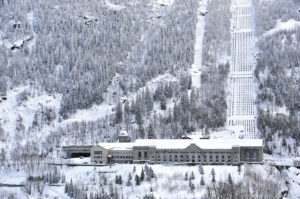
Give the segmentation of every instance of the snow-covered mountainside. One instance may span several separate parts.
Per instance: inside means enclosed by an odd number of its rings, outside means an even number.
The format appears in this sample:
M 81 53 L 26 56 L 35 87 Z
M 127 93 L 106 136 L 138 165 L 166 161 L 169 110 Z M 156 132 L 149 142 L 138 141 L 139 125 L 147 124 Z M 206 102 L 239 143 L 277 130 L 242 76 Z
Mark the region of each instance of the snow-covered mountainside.
M 61 162 L 61 151 L 63 145 L 94 145 L 100 142 L 115 142 L 120 129 L 126 129 L 131 139 L 144 138 L 180 138 L 184 135 L 202 131 L 218 131 L 210 137 L 227 139 L 239 137 L 243 130 L 226 128 L 228 87 L 231 58 L 231 29 L 233 0 L 92 0 L 86 1 L 64 0 L 0 0 L 0 198 L 98 198 L 120 198 L 218 198 L 219 191 L 230 190 L 226 197 L 238 198 L 246 190 L 245 198 L 261 194 L 267 198 L 284 197 L 287 190 L 290 197 L 297 198 L 298 181 L 296 168 L 291 168 L 282 174 L 267 165 L 243 166 L 240 175 L 236 166 L 215 166 L 216 183 L 212 183 L 212 166 L 204 166 L 205 174 L 199 174 L 198 167 L 153 165 L 155 177 L 136 185 L 135 175 L 140 176 L 143 165 L 116 165 L 112 167 L 85 167 L 49 166 L 48 162 Z M 257 122 L 259 133 L 264 140 L 266 152 L 280 157 L 299 156 L 300 122 L 299 70 L 300 34 L 299 2 L 294 0 L 253 0 L 255 17 L 257 63 L 255 72 L 258 114 Z M 2 184 L 26 186 L 14 188 L 1 186 Z M 119 175 L 123 177 L 122 185 L 114 179 Z M 132 176 L 131 185 L 127 186 L 129 172 Z M 74 159 L 82 164 L 90 160 Z M 258 178 L 262 184 L 254 185 Z M 193 170 L 195 179 L 190 179 Z M 185 181 L 185 171 L 189 177 Z M 231 173 L 232 183 L 228 180 Z M 271 186 L 264 187 L 264 183 Z
M 276 155 L 288 155 L 299 156 L 300 124 L 300 67 L 299 63 L 300 51 L 299 47 L 300 41 L 300 28 L 299 24 L 300 20 L 299 9 L 300 5 L 300 1 L 254 1 L 256 6 L 255 13 L 256 17 L 257 49 L 257 64 L 255 72 L 257 87 L 258 121 L 258 128 L 262 136 L 265 140 L 265 148 L 266 152 Z
M 19 159 L 27 145 L 34 145 L 37 149 L 36 154 L 51 154 L 66 144 L 94 144 L 100 141 L 114 141 L 120 128 L 125 128 L 133 139 L 151 136 L 158 138 L 179 138 L 184 134 L 204 128 L 215 128 L 224 126 L 226 119 L 226 99 L 225 88 L 229 65 L 220 63 L 218 67 L 202 67 L 202 63 L 214 62 L 229 51 L 219 51 L 217 56 L 212 53 L 220 47 L 214 45 L 208 37 L 209 33 L 218 32 L 223 28 L 228 34 L 230 27 L 230 1 L 225 3 L 200 1 L 137 1 L 133 0 L 124 2 L 112 1 L 73 2 L 69 7 L 69 3 L 57 1 L 41 1 L 33 5 L 30 0 L 18 4 L 6 0 L 1 7 L 2 15 L 0 39 L 1 43 L 0 67 L 1 95 L 8 98 L 0 103 L 2 109 L 0 128 L 4 138 L 1 142 L 1 149 L 5 149 L 5 160 Z M 221 17 L 220 28 L 215 30 L 210 24 L 215 22 L 215 17 L 224 13 L 225 17 Z M 226 34 L 217 36 L 216 40 L 230 43 L 230 37 Z M 11 46 L 21 39 L 31 37 L 16 48 Z M 209 47 L 202 51 L 202 43 Z

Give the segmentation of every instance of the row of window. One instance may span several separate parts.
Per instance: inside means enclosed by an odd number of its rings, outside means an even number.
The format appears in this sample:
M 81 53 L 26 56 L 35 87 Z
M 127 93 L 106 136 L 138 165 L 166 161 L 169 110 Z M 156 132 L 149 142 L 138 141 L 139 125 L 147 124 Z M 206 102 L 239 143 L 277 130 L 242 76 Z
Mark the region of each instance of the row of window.
M 102 154 L 101 156 L 99 155 L 94 155 L 94 159 L 102 159 Z
M 113 159 L 133 159 L 133 156 L 112 156 Z
M 174 159 L 172 155 L 169 155 L 169 157 L 167 160 L 167 155 L 162 155 L 162 158 L 161 155 L 158 155 L 158 161 L 162 161 L 160 160 L 167 161 L 172 161 L 191 162 L 196 162 L 196 158 L 197 156 L 193 155 L 192 156 L 186 155 L 187 156 L 182 155 L 178 156 L 176 155 L 175 154 Z M 201 160 L 201 156 L 202 155 L 198 155 L 198 161 L 198 162 L 227 162 L 231 162 L 231 156 L 229 155 L 227 156 L 227 160 L 225 160 L 225 155 L 220 156 L 216 155 L 214 160 L 213 155 L 203 155 L 202 157 L 203 157 L 202 161 Z
M 176 161 L 187 162 L 213 162 L 220 163 L 231 162 L 231 152 L 215 152 L 213 156 L 213 154 L 209 155 L 197 154 L 188 155 L 178 154 L 173 155 L 169 153 L 162 154 L 158 154 L 157 156 L 157 160 L 160 161 L 173 161 L 178 162 Z M 258 154 L 257 156 L 257 151 L 245 151 L 244 154 L 245 160 L 257 160 Z M 134 157 L 129 155 L 127 156 L 125 155 L 123 156 L 116 155 L 111 157 L 114 159 L 131 159 L 131 161 Z M 94 158 L 97 159 L 102 159 L 102 151 L 94 151 Z M 148 154 L 145 150 L 143 154 L 144 155 L 144 159 L 147 159 L 148 155 Z M 138 158 L 140 159 L 142 156 L 142 152 L 138 151 Z M 239 155 L 235 154 L 234 158 L 234 162 L 238 160 L 238 156 Z M 154 155 L 150 158 L 154 159 Z M 218 154 L 220 155 L 215 155 Z
M 245 159 L 249 161 L 250 160 L 257 160 L 257 152 L 253 151 L 255 152 L 244 152 Z
M 111 154 L 127 154 L 131 152 L 128 151 L 111 151 Z
M 142 152 L 140 150 L 138 153 L 138 158 L 141 158 L 142 156 Z M 144 152 L 144 158 L 146 159 L 148 156 L 147 152 L 145 150 Z
M 182 155 L 187 154 L 185 155 L 192 154 L 196 154 L 194 155 L 198 154 L 205 155 L 209 153 L 210 154 L 229 154 L 233 153 L 229 151 L 227 152 L 221 151 L 223 152 L 203 152 L 205 151 L 201 152 L 197 151 L 185 152 L 181 152 L 165 151 L 159 151 L 157 152 L 158 156 L 160 154 L 171 154 L 180 155 L 178 154 Z

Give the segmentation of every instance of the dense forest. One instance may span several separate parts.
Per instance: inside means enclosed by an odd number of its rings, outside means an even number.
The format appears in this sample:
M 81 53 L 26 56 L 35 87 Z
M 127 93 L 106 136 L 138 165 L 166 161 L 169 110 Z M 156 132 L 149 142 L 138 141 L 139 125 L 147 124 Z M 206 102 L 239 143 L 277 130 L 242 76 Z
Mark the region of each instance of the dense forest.
M 198 1 L 176 1 L 170 6 L 164 6 L 146 1 L 115 1 L 108 4 L 96 1 L 80 2 L 71 0 L 63 3 L 59 1 L 40 1 L 35 4 L 28 0 L 21 3 L 14 1 L 4 1 L 1 8 L 1 53 L 0 57 L 1 67 L 1 90 L 3 94 L 14 88 L 25 85 L 30 87 L 17 95 L 17 102 L 20 107 L 38 93 L 44 93 L 57 99 L 61 99 L 58 113 L 55 108 L 42 105 L 35 112 L 32 122 L 26 127 L 25 120 L 19 115 L 16 119 L 15 139 L 11 138 L 6 130 L 2 128 L 3 141 L 13 140 L 16 147 L 11 146 L 11 153 L 2 157 L 20 161 L 25 154 L 45 155 L 54 152 L 56 147 L 66 144 L 66 140 L 71 144 L 94 144 L 100 141 L 115 141 L 120 128 L 126 129 L 133 140 L 137 138 L 178 138 L 187 133 L 204 128 L 216 128 L 224 126 L 226 121 L 226 86 L 229 63 L 216 61 L 222 56 L 227 56 L 230 51 L 230 0 L 223 3 L 216 1 L 209 2 L 205 28 L 203 63 L 211 63 L 214 67 L 204 67 L 201 74 L 201 88 L 192 88 L 190 68 L 193 63 Z M 95 105 L 101 106 L 112 105 L 112 110 L 103 117 L 90 121 L 77 121 L 59 125 L 79 110 L 88 109 Z M 214 28 L 216 24 L 215 18 L 223 15 L 218 23 L 218 29 Z M 42 133 L 45 139 L 37 141 L 35 137 Z M 33 150 L 30 146 L 40 145 L 44 145 Z M 48 125 L 51 130 L 44 132 Z M 225 34 L 218 34 L 222 29 Z
M 100 142 L 115 142 L 121 129 L 126 129 L 132 141 L 139 138 L 181 138 L 188 133 L 198 131 L 215 130 L 226 125 L 228 76 L 230 71 L 231 34 L 230 30 L 231 16 L 231 0 L 208 0 L 207 12 L 200 12 L 205 19 L 202 58 L 202 67 L 197 72 L 200 76 L 199 87 L 194 87 L 192 80 L 195 46 L 198 9 L 201 3 L 197 0 L 125 0 L 90 0 L 86 1 L 68 0 L 37 0 L 0 0 L 0 174 L 20 172 L 27 176 L 21 191 L 27 196 L 42 196 L 45 186 L 62 186 L 64 195 L 73 198 L 123 198 L 122 185 L 131 194 L 133 189 L 139 190 L 144 199 L 155 199 L 153 192 L 163 189 L 172 193 L 179 190 L 192 195 L 200 190 L 205 191 L 205 198 L 250 198 L 254 195 L 264 198 L 280 197 L 279 187 L 285 187 L 282 176 L 271 167 L 263 165 L 257 167 L 237 166 L 237 170 L 225 176 L 221 166 L 215 169 L 205 165 L 206 173 L 199 165 L 199 174 L 194 171 L 195 167 L 185 167 L 186 172 L 181 171 L 166 175 L 160 169 L 160 164 L 156 170 L 140 164 L 137 172 L 135 167 L 126 173 L 109 172 L 104 174 L 95 167 L 88 171 L 73 175 L 65 166 L 51 166 L 47 162 L 56 161 L 63 161 L 61 150 L 63 145 L 94 145 Z M 298 0 L 287 0 L 265 1 L 255 0 L 256 57 L 255 82 L 257 95 L 256 102 L 258 112 L 257 125 L 259 132 L 265 143 L 265 152 L 278 155 L 292 155 L 299 156 L 297 149 L 300 138 L 300 27 L 273 31 L 277 24 L 287 22 L 291 19 L 300 21 L 299 9 L 300 5 Z M 16 198 L 15 193 L 0 190 L 0 197 Z M 88 181 L 74 180 L 82 177 Z M 267 179 L 263 176 L 271 176 L 274 180 Z M 148 186 L 146 191 L 138 187 Z M 170 184 L 174 179 L 177 184 Z M 268 173 L 263 175 L 262 170 Z M 231 169 L 236 167 L 225 167 Z
M 299 1 L 290 1 L 282 0 L 280 1 L 256 2 L 256 30 L 258 38 L 257 47 L 258 48 L 257 63 L 255 71 L 255 75 L 257 82 L 257 88 L 258 122 L 258 128 L 262 136 L 266 141 L 266 151 L 269 153 L 275 152 L 281 154 L 292 153 L 290 154 L 299 155 L 297 149 L 300 138 L 300 122 L 299 118 L 300 114 L 300 69 L 300 51 L 299 47 L 300 41 L 300 28 L 295 26 L 295 28 L 285 30 L 279 30 L 272 34 L 266 32 L 276 27 L 276 23 L 284 23 L 292 19 L 299 21 L 300 17 L 299 13 L 297 9 L 300 6 Z M 278 146 L 278 138 L 281 138 Z M 282 150 L 278 148 L 284 148 L 287 150 Z

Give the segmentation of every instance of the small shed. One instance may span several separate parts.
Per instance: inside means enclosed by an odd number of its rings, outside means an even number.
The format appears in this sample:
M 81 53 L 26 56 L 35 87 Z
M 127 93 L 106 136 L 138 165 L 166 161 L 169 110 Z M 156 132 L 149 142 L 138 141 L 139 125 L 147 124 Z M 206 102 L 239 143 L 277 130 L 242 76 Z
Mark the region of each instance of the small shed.
M 300 168 L 300 157 L 298 157 L 294 159 L 294 167 L 299 168 Z
M 129 136 L 127 132 L 128 131 L 122 130 L 121 130 L 119 134 L 119 141 L 120 143 L 125 142 L 129 142 L 130 140 L 129 141 Z

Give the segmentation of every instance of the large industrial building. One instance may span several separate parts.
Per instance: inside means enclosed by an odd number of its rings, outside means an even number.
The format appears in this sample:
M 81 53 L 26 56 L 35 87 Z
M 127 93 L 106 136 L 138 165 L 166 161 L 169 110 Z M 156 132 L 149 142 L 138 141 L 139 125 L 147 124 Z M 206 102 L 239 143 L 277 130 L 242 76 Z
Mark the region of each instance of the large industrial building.
M 236 165 L 244 162 L 247 163 L 263 163 L 263 143 L 261 139 L 181 139 L 138 139 L 134 142 L 102 143 L 91 148 L 91 162 L 100 164 L 121 163 L 135 163 L 144 162 L 160 164 L 192 164 L 232 165 Z

